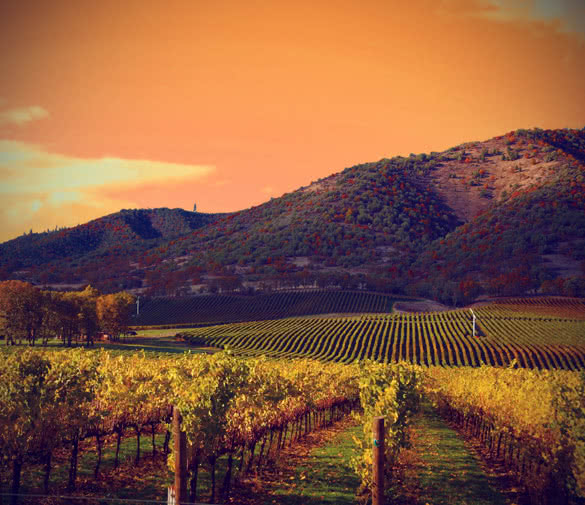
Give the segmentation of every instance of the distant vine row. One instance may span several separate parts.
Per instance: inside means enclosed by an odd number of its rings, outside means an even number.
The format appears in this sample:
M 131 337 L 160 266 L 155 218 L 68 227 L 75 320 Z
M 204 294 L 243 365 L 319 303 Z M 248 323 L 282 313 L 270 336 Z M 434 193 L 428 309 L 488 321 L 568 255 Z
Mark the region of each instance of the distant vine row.
M 334 313 L 391 313 L 394 298 L 389 295 L 359 291 L 325 290 L 304 290 L 245 296 L 241 295 L 212 295 L 181 297 L 160 297 L 142 299 L 140 307 L 140 314 L 132 321 L 133 325 L 162 325 L 167 324 L 206 323 L 210 324 L 280 318 L 307 315 Z
M 437 313 L 376 315 L 330 318 L 294 318 L 229 324 L 186 331 L 178 334 L 195 345 L 205 345 L 231 349 L 240 354 L 251 356 L 265 355 L 286 358 L 300 357 L 345 363 L 367 359 L 388 363 L 403 361 L 426 366 L 478 366 L 482 364 L 505 366 L 515 363 L 522 368 L 585 370 L 585 322 L 571 319 L 535 317 L 512 317 L 487 308 L 477 310 L 476 336 L 473 336 L 472 314 L 466 310 Z

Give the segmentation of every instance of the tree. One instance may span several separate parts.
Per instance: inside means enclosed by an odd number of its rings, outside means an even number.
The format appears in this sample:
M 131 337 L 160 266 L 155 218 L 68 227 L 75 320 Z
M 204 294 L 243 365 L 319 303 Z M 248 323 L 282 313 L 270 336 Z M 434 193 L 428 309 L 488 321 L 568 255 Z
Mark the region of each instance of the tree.
M 103 295 L 97 298 L 96 309 L 100 327 L 109 334 L 114 340 L 118 339 L 121 334 L 126 332 L 129 324 L 135 302 L 135 297 L 127 292 L 121 292 L 113 294 Z
M 78 309 L 78 323 L 81 334 L 85 336 L 87 347 L 93 345 L 95 336 L 99 328 L 99 324 L 97 310 L 97 300 L 99 296 L 98 290 L 89 285 L 82 292 L 76 293 Z
M 15 344 L 17 339 L 21 344 L 23 338 L 27 339 L 31 345 L 33 345 L 41 329 L 43 320 L 43 295 L 41 291 L 30 284 L 25 282 L 12 280 L 0 282 L 0 325 L 6 336 L 6 344 Z

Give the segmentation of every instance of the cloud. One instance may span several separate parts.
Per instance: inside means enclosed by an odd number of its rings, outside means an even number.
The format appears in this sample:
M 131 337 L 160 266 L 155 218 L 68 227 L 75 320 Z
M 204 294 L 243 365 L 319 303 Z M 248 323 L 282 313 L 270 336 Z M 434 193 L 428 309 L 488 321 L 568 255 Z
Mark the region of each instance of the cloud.
M 13 125 L 22 126 L 30 122 L 43 119 L 49 116 L 49 112 L 45 109 L 39 106 L 27 106 L 29 107 L 12 108 L 0 111 L 0 126 L 9 125 Z M 0 101 L 0 106 L 3 106 L 3 101 Z
M 124 208 L 173 206 L 173 193 L 195 186 L 215 172 L 215 167 L 208 165 L 192 165 L 150 160 L 127 159 L 112 157 L 88 159 L 47 152 L 42 147 L 22 142 L 0 140 L 0 197 L 3 203 L 0 213 L 0 241 L 9 239 L 31 229 L 41 231 L 59 226 L 73 226 Z
M 477 11 L 480 15 L 494 19 L 505 21 L 543 21 L 557 26 L 560 31 L 585 35 L 585 3 L 581 0 L 481 0 L 483 8 Z

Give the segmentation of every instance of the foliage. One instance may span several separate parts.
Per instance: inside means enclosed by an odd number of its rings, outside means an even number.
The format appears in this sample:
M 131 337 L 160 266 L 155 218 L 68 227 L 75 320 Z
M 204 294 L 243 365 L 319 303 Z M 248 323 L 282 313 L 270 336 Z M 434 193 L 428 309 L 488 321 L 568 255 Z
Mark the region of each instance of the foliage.
M 466 369 L 448 370 L 437 368 L 429 369 L 427 390 L 436 403 L 455 421 L 473 429 L 473 433 L 489 446 L 490 451 L 499 454 L 503 448 L 507 461 L 523 484 L 527 486 L 532 496 L 547 503 L 567 503 L 571 496 L 585 497 L 585 484 L 583 477 L 585 470 L 585 404 L 583 400 L 585 389 L 585 374 L 565 371 L 534 371 L 521 369 L 481 367 L 477 369 Z
M 119 338 L 119 336 L 127 331 L 128 327 L 135 303 L 135 297 L 125 292 L 100 296 L 97 300 L 96 307 L 97 315 L 100 321 L 101 327 L 115 339 Z
M 40 290 L 27 283 L 19 281 L 5 281 L 0 283 L 0 319 L 1 329 L 7 338 L 7 342 L 14 343 L 17 339 L 20 343 L 24 338 L 33 344 L 36 337 L 41 330 L 44 315 L 42 310 L 39 309 L 42 305 L 44 297 Z
M 385 432 L 384 451 L 386 478 L 390 480 L 400 450 L 409 444 L 408 429 L 419 406 L 420 400 L 420 372 L 414 367 L 403 364 L 391 366 L 369 361 L 360 363 L 360 377 L 359 381 L 360 401 L 363 410 L 361 414 L 355 416 L 362 426 L 362 433 L 360 437 L 354 437 L 354 441 L 357 447 L 357 453 L 351 460 L 352 466 L 361 479 L 361 492 L 366 492 L 372 488 L 372 429 L 374 417 L 384 416 Z
M 32 346 L 40 339 L 45 346 L 49 338 L 60 337 L 66 345 L 71 346 L 73 339 L 85 339 L 88 346 L 92 345 L 99 329 L 109 333 L 115 339 L 127 330 L 134 307 L 134 296 L 124 292 L 101 296 L 98 291 L 89 285 L 83 291 L 61 292 L 42 291 L 28 283 L 20 281 L 1 281 L 0 286 L 0 329 L 5 335 L 7 344 L 21 343 L 24 338 Z
M 17 489 L 22 466 L 49 460 L 45 470 L 49 476 L 51 454 L 57 449 L 71 450 L 70 487 L 75 487 L 76 460 L 79 443 L 86 438 L 95 438 L 98 446 L 106 435 L 117 434 L 119 440 L 127 429 L 134 430 L 137 440 L 136 461 L 140 459 L 140 434 L 145 426 L 160 426 L 170 421 L 170 405 L 179 406 L 183 417 L 182 427 L 187 433 L 191 454 L 189 460 L 195 483 L 191 490 L 196 491 L 196 473 L 200 464 L 208 463 L 214 468 L 215 460 L 226 452 L 231 454 L 238 449 L 249 451 L 252 459 L 256 443 L 267 444 L 270 451 L 275 433 L 281 438 L 289 436 L 289 425 L 297 436 L 310 425 L 334 419 L 337 409 L 350 407 L 357 402 L 357 371 L 355 367 L 298 360 L 293 362 L 271 361 L 264 359 L 241 360 L 226 353 L 151 358 L 142 353 L 115 357 L 106 352 L 94 353 L 78 350 L 67 353 L 21 350 L 7 356 L 0 366 L 0 461 L 4 470 L 10 464 L 13 469 L 13 489 Z

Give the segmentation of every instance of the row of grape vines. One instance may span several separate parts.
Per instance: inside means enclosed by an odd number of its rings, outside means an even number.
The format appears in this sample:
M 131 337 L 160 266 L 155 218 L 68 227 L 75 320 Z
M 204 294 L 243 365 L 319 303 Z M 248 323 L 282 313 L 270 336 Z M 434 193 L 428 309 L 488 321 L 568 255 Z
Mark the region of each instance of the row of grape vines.
M 170 297 L 142 298 L 140 302 L 140 313 L 131 323 L 137 326 L 179 324 L 209 324 L 266 319 L 272 319 L 305 315 L 336 313 L 384 313 L 391 312 L 395 298 L 389 295 L 357 291 L 315 290 L 292 291 L 253 295 L 208 295 L 184 297 Z
M 195 345 L 205 345 L 232 349 L 236 352 L 249 356 L 264 355 L 287 358 L 300 357 L 345 363 L 367 359 L 388 363 L 403 361 L 426 366 L 478 366 L 482 364 L 506 366 L 515 361 L 522 368 L 585 370 L 585 321 L 556 318 L 502 317 L 498 311 L 486 308 L 477 311 L 476 337 L 473 334 L 471 311 L 461 310 L 437 313 L 377 315 L 329 318 L 294 318 L 229 324 L 191 330 L 179 334 Z
M 525 297 L 507 298 L 495 301 L 496 304 L 509 305 L 541 306 L 557 307 L 562 308 L 578 308 L 581 310 L 585 309 L 585 301 L 579 298 L 546 296 L 548 297 Z
M 487 453 L 505 465 L 528 491 L 532 504 L 551 505 L 565 505 L 569 503 L 581 503 L 585 496 L 585 381 L 585 374 L 565 371 L 543 371 L 489 367 L 450 369 L 436 367 L 428 370 L 425 378 L 427 393 L 446 418 L 483 444 Z
M 498 300 L 491 304 L 489 307 L 494 310 L 498 310 L 503 313 L 524 313 L 528 316 L 533 317 L 537 315 L 578 319 L 582 320 L 585 319 L 585 300 L 579 298 L 559 297 L 539 297 L 509 298 Z
M 179 357 L 147 357 L 143 352 L 115 357 L 108 353 L 79 350 L 64 352 L 26 349 L 9 355 L 0 362 L 0 488 L 5 484 L 3 476 L 12 475 L 11 493 L 18 493 L 22 472 L 35 468 L 44 475 L 45 495 L 50 492 L 49 483 L 56 452 L 70 451 L 68 491 L 75 490 L 79 452 L 95 439 L 96 465 L 94 475 L 99 476 L 103 445 L 108 438 L 117 438 L 117 452 L 121 439 L 129 432 L 137 441 L 136 461 L 140 458 L 140 434 L 152 432 L 153 450 L 156 431 L 166 432 L 165 453 L 169 450 L 171 406 L 179 407 L 182 416 L 181 428 L 187 434 L 190 476 L 190 501 L 197 501 L 197 470 L 205 464 L 212 476 L 212 501 L 216 498 L 215 477 L 216 460 L 221 456 L 227 457 L 227 468 L 219 494 L 227 499 L 236 459 L 244 472 L 278 456 L 279 451 L 312 430 L 330 423 L 358 407 L 361 401 L 386 406 L 384 412 L 378 413 L 397 420 L 391 433 L 402 433 L 407 421 L 402 415 L 399 420 L 392 410 L 401 408 L 394 377 L 404 378 L 401 383 L 414 388 L 416 375 L 402 367 L 378 366 L 377 372 L 384 382 L 368 383 L 365 379 L 372 375 L 371 370 L 357 366 L 299 360 L 242 359 L 226 353 L 208 355 L 187 353 Z M 389 439 L 388 447 L 401 447 Z M 382 404 L 376 399 L 383 394 L 385 399 Z M 384 393 L 391 384 L 394 389 Z

